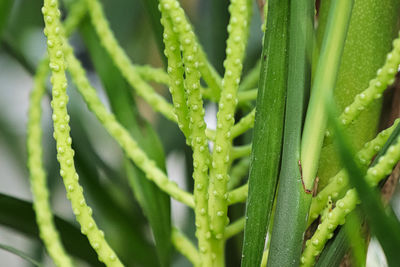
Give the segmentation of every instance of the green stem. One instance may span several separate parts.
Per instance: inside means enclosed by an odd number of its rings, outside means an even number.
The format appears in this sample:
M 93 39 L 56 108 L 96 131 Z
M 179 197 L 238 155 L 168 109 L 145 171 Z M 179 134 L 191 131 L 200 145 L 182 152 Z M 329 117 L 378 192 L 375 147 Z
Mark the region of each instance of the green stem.
M 251 112 L 244 117 L 237 123 L 236 123 L 232 129 L 231 134 L 232 134 L 232 138 L 234 138 L 242 134 L 251 128 L 254 127 L 255 115 L 255 110 L 254 108 Z
M 352 7 L 355 0 L 332 1 L 326 30 L 323 41 L 321 52 L 317 66 L 309 103 L 302 137 L 301 150 L 301 161 L 303 173 L 303 179 L 304 185 L 307 190 L 312 190 L 318 167 L 319 159 L 327 122 L 327 117 L 325 103 L 326 97 L 332 93 L 335 86 L 341 59 L 351 15 Z
M 92 23 L 102 44 L 107 51 L 117 67 L 126 80 L 135 91 L 144 99 L 157 111 L 164 115 L 168 119 L 176 123 L 177 120 L 172 107 L 167 101 L 158 94 L 155 91 L 149 84 L 144 81 L 137 71 L 135 65 L 133 65 L 130 59 L 118 43 L 113 33 L 110 29 L 108 22 L 105 17 L 101 4 L 96 0 L 86 0 Z
M 74 152 L 71 146 L 72 140 L 70 136 L 69 117 L 67 109 L 68 96 L 66 92 L 67 85 L 67 81 L 65 73 L 66 63 L 65 65 L 63 46 L 65 39 L 64 34 L 60 20 L 60 12 L 58 8 L 58 1 L 54 0 L 45 0 L 42 10 L 45 22 L 45 33 L 47 36 L 48 51 L 50 63 L 49 65 L 52 71 L 51 81 L 53 86 L 52 91 L 53 100 L 52 101 L 54 132 L 54 136 L 57 146 L 57 158 L 60 164 L 60 174 L 63 178 L 64 183 L 67 191 L 67 198 L 71 201 L 72 208 L 77 220 L 81 226 L 82 231 L 88 238 L 90 243 L 99 256 L 99 260 L 110 266 L 123 266 L 117 256 L 104 238 L 104 234 L 98 227 L 92 216 L 92 209 L 87 206 L 83 193 L 83 189 L 78 182 L 79 178 L 74 165 Z
M 200 263 L 200 255 L 198 251 L 191 241 L 178 229 L 174 227 L 172 230 L 171 239 L 172 242 L 176 249 L 183 255 L 195 266 L 201 266 Z
M 252 146 L 252 144 L 247 144 L 249 145 L 238 146 L 232 147 L 231 156 L 231 160 L 233 160 L 244 157 L 249 156 L 251 152 Z
M 308 225 L 319 216 L 326 205 L 329 199 L 335 201 L 344 195 L 345 191 L 349 184 L 348 175 L 346 171 L 343 169 L 333 177 L 329 179 L 329 183 L 313 198 L 310 209 L 310 213 Z M 400 121 L 400 119 L 397 119 L 392 126 L 384 130 L 378 134 L 376 138 L 365 144 L 363 148 L 356 154 L 357 159 L 355 160 L 359 161 L 360 165 L 366 168 L 369 164 L 378 151 L 378 150 L 382 148 L 392 133 L 396 128 Z
M 34 199 L 33 206 L 35 211 L 37 224 L 40 232 L 40 236 L 43 241 L 50 256 L 53 260 L 56 266 L 66 267 L 73 266 L 72 261 L 66 253 L 59 237 L 58 231 L 55 227 L 51 210 L 49 198 L 49 192 L 47 188 L 47 180 L 42 157 L 43 152 L 42 145 L 42 133 L 41 120 L 42 114 L 41 105 L 41 101 L 45 92 L 45 85 L 49 72 L 48 66 L 49 62 L 47 56 L 39 65 L 34 80 L 34 86 L 30 98 L 30 102 L 27 139 L 28 161 L 28 166 L 30 174 L 31 191 Z
M 228 204 L 230 205 L 241 202 L 245 202 L 247 198 L 249 185 L 247 183 L 233 190 L 228 193 Z
M 89 108 L 95 115 L 100 122 L 115 140 L 119 143 L 121 147 L 130 159 L 145 173 L 147 178 L 155 183 L 159 188 L 167 193 L 172 197 L 184 203 L 190 207 L 194 207 L 194 200 L 192 194 L 188 193 L 177 186 L 177 184 L 169 180 L 165 173 L 156 166 L 154 160 L 150 159 L 143 150 L 139 147 L 137 142 L 133 139 L 129 133 L 115 118 L 106 108 L 102 103 L 97 95 L 96 91 L 90 84 L 80 63 L 73 54 L 73 50 L 68 43 L 65 43 L 66 56 L 72 78 L 76 85 L 80 93 L 83 97 Z
M 217 252 L 213 251 L 212 245 L 211 234 L 209 226 L 208 209 L 208 200 L 207 191 L 209 182 L 208 179 L 208 170 L 210 163 L 210 155 L 207 142 L 206 133 L 206 125 L 204 119 L 204 112 L 203 102 L 200 90 L 200 79 L 199 64 L 196 60 L 197 54 L 200 48 L 196 43 L 195 35 L 191 29 L 186 27 L 184 10 L 173 0 L 164 0 L 160 3 L 162 6 L 161 10 L 167 19 L 176 31 L 176 35 L 179 40 L 179 47 L 182 53 L 182 61 L 185 67 L 185 76 L 184 87 L 187 99 L 188 113 L 190 118 L 188 127 L 190 131 L 189 143 L 193 150 L 193 166 L 194 191 L 195 207 L 196 235 L 198 240 L 201 262 L 202 266 L 212 266 L 215 259 L 212 254 Z
M 238 99 L 239 103 L 241 103 L 251 101 L 256 99 L 257 97 L 258 89 L 252 89 L 247 91 L 241 92 L 238 93 Z
M 224 237 L 226 239 L 228 239 L 239 233 L 244 230 L 245 219 L 246 218 L 242 217 L 226 227 Z
M 234 188 L 239 185 L 243 177 L 244 177 L 248 174 L 250 162 L 250 159 L 246 157 L 242 159 L 236 164 L 231 168 L 230 175 L 230 179 L 228 183 L 228 190 L 232 190 Z
M 218 104 L 217 123 L 216 135 L 214 149 L 212 155 L 212 167 L 210 171 L 209 198 L 209 206 L 210 226 L 215 238 L 215 243 L 223 243 L 224 230 L 228 219 L 227 189 L 228 177 L 228 171 L 231 163 L 230 154 L 232 146 L 231 131 L 234 125 L 234 117 L 237 104 L 237 92 L 242 72 L 242 64 L 248 37 L 248 26 L 250 22 L 251 6 L 249 0 L 237 0 L 231 2 L 229 9 L 231 16 L 228 27 L 229 36 L 227 42 L 226 52 L 227 56 L 224 62 L 225 70 L 222 86 L 221 96 Z M 216 261 L 217 267 L 224 263 L 224 253 L 217 255 L 217 261 L 220 256 L 219 263 Z

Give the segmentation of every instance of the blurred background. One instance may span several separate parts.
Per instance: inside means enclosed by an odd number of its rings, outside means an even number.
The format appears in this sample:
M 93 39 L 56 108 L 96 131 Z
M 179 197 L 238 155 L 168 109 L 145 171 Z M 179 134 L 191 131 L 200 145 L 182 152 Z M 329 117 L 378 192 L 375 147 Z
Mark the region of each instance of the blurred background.
M 0 243 L 11 246 L 26 253 L 46 266 L 53 266 L 38 237 L 30 203 L 32 199 L 29 186 L 29 175 L 26 165 L 26 129 L 29 94 L 32 89 L 34 72 L 38 63 L 46 51 L 40 0 L 0 0 L 0 34 L 1 39 L 0 56 Z M 76 164 L 89 204 L 94 209 L 94 217 L 104 231 L 108 240 L 128 266 L 158 266 L 153 239 L 145 214 L 131 190 L 128 176 L 132 175 L 121 150 L 89 111 L 74 87 L 70 85 L 68 89 L 70 100 L 68 107 L 71 117 L 71 132 L 76 153 Z M 186 190 L 192 190 L 191 165 L 191 153 L 185 145 L 185 141 L 178 128 L 152 111 L 139 97 L 128 101 L 117 99 L 124 96 L 130 98 L 129 88 L 99 44 L 87 16 L 79 29 L 70 39 L 77 55 L 86 69 L 91 81 L 108 107 L 123 116 L 132 117 L 140 127 L 138 139 L 145 145 L 153 142 L 170 177 Z M 158 1 L 142 0 L 101 0 L 111 27 L 120 43 L 134 63 L 165 68 L 160 35 L 161 29 L 157 19 L 149 10 Z M 78 245 L 77 262 L 79 266 L 95 266 L 93 252 L 80 234 L 65 193 L 56 159 L 55 141 L 52 137 L 52 126 L 49 93 L 42 100 L 43 117 L 42 121 L 44 156 L 54 213 L 69 224 L 62 227 Z M 229 18 L 227 10 L 229 0 L 184 0 L 181 1 L 210 60 L 222 75 L 222 63 L 225 57 L 226 26 Z M 245 73 L 254 66 L 260 54 L 262 37 L 260 13 L 255 2 L 250 39 L 244 69 Z M 171 210 L 172 223 L 194 239 L 194 215 L 182 205 L 172 201 Z M 228 242 L 228 266 L 238 266 L 240 261 L 241 235 Z M 0 266 L 32 266 L 31 264 L 11 253 L 0 249 Z M 368 257 L 369 266 L 385 266 L 379 245 L 372 240 Z M 206 118 L 209 128 L 215 128 L 216 105 L 206 102 Z M 182 256 L 175 252 L 172 256 L 173 266 L 191 266 Z M 230 213 L 234 219 L 243 213 L 244 205 L 236 205 Z M 69 1 L 62 1 L 63 15 L 67 15 Z M 167 88 L 153 84 L 159 92 L 167 96 Z M 236 142 L 243 143 L 251 137 L 250 133 Z M 400 202 L 399 191 L 395 196 L 396 202 Z M 396 213 L 400 215 L 398 204 Z M 130 112 L 123 109 L 131 107 Z

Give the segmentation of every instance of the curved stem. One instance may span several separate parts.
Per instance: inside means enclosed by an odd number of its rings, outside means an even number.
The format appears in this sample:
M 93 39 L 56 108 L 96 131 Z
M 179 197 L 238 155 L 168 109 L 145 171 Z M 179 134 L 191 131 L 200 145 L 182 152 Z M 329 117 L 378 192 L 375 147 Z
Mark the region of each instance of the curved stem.
M 249 186 L 246 182 L 244 185 L 233 190 L 228 193 L 228 205 L 236 204 L 237 203 L 246 201 L 248 194 L 248 190 Z
M 49 61 L 47 57 L 39 63 L 39 65 L 34 80 L 34 87 L 31 93 L 30 100 L 30 106 L 28 116 L 27 139 L 28 161 L 28 166 L 30 174 L 31 189 L 34 200 L 33 205 L 35 211 L 37 224 L 40 232 L 40 236 L 43 241 L 50 256 L 53 260 L 56 266 L 65 267 L 73 266 L 72 261 L 66 253 L 59 237 L 58 231 L 55 227 L 51 210 L 49 196 L 49 192 L 47 188 L 47 180 L 42 157 L 43 151 L 42 147 L 41 106 L 41 101 L 45 91 L 45 84 L 49 71 L 48 67 Z
M 190 129 L 190 135 L 188 140 L 193 150 L 193 169 L 195 208 L 196 234 L 198 239 L 201 262 L 202 266 L 212 266 L 214 260 L 211 241 L 211 233 L 209 228 L 208 209 L 208 200 L 207 191 L 209 182 L 208 179 L 208 169 L 210 162 L 210 155 L 206 135 L 206 125 L 204 119 L 205 113 L 200 88 L 200 79 L 199 64 L 196 59 L 199 48 L 196 42 L 195 35 L 190 29 L 190 25 L 187 27 L 185 15 L 179 4 L 173 0 L 162 0 L 160 4 L 162 14 L 171 24 L 176 31 L 176 36 L 179 40 L 179 47 L 182 53 L 182 60 L 185 67 L 185 76 L 184 87 L 187 99 L 188 113 L 190 117 L 188 128 Z
M 177 120 L 172 107 L 167 101 L 154 91 L 154 90 L 150 85 L 145 82 L 139 74 L 129 58 L 124 51 L 119 45 L 110 28 L 103 12 L 101 4 L 96 0 L 86 0 L 90 16 L 94 27 L 102 44 L 108 52 L 116 65 L 132 88 L 156 110 L 162 114 L 168 119 L 176 123 Z
M 251 128 L 255 127 L 254 126 L 255 116 L 255 109 L 253 109 L 250 113 L 243 117 L 239 122 L 234 125 L 231 132 L 232 138 L 234 138 L 242 134 Z
M 179 188 L 176 183 L 169 180 L 165 173 L 158 168 L 152 159 L 151 161 L 144 152 L 139 147 L 135 140 L 131 137 L 129 133 L 123 126 L 119 124 L 115 118 L 106 108 L 102 103 L 96 93 L 96 91 L 90 84 L 80 63 L 73 54 L 72 48 L 66 42 L 65 47 L 67 60 L 72 78 L 84 100 L 90 109 L 95 115 L 100 122 L 106 129 L 112 137 L 116 140 L 127 155 L 146 175 L 147 178 L 152 181 L 161 189 L 180 202 L 184 203 L 190 207 L 194 207 L 194 200 L 192 194 L 186 192 Z
M 310 208 L 308 226 L 319 216 L 326 205 L 329 199 L 335 201 L 344 195 L 344 189 L 349 186 L 348 174 L 344 169 L 339 172 L 333 177 L 329 179 L 329 183 L 312 199 L 311 207 Z M 396 128 L 400 121 L 400 119 L 397 119 L 392 126 L 383 131 L 378 134 L 376 138 L 365 144 L 363 148 L 357 154 L 356 160 L 359 161 L 360 165 L 366 167 L 368 166 L 373 158 L 376 154 L 384 145 L 392 133 Z
M 200 266 L 200 256 L 198 251 L 191 241 L 178 229 L 174 227 L 173 227 L 171 236 L 171 240 L 176 249 L 183 255 L 195 266 Z
M 107 266 L 123 266 L 115 253 L 104 238 L 104 234 L 98 227 L 92 216 L 92 209 L 87 206 L 83 193 L 83 189 L 78 182 L 79 178 L 74 165 L 74 152 L 71 147 L 72 140 L 70 136 L 69 117 L 67 110 L 68 95 L 66 94 L 67 82 L 65 71 L 66 66 L 64 58 L 63 46 L 64 42 L 64 34 L 60 20 L 60 12 L 58 8 L 58 1 L 54 0 L 45 0 L 42 10 L 45 22 L 45 33 L 47 36 L 47 46 L 52 74 L 51 81 L 53 86 L 52 91 L 53 98 L 52 102 L 54 130 L 54 136 L 57 146 L 57 158 L 60 164 L 60 174 L 63 179 L 67 192 L 67 196 L 70 201 L 77 220 L 81 226 L 82 233 L 88 237 L 90 243 L 97 253 L 100 261 L 104 262 Z
M 231 160 L 248 156 L 251 154 L 252 144 L 247 144 L 249 145 L 238 146 L 232 147 L 231 154 Z
M 244 230 L 245 218 L 243 217 L 239 219 L 227 226 L 225 230 L 224 237 L 226 239 L 228 239 L 239 233 Z

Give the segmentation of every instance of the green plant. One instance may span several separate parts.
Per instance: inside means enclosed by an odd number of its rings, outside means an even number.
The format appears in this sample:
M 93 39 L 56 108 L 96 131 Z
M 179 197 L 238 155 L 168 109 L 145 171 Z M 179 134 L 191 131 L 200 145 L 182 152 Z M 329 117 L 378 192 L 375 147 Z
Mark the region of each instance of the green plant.
M 395 249 L 400 243 L 398 221 L 392 213 L 385 214 L 380 200 L 370 191 L 390 174 L 400 159 L 399 119 L 378 134 L 378 119 L 381 109 L 380 99 L 388 86 L 393 84 L 400 64 L 400 37 L 396 37 L 400 0 L 385 0 L 386 5 L 377 7 L 375 1 L 323 1 L 318 11 L 318 24 L 314 26 L 315 2 L 310 0 L 270 0 L 259 11 L 265 19 L 262 29 L 264 33 L 261 57 L 251 70 L 246 65 L 246 54 L 255 10 L 251 0 L 231 0 L 228 7 L 229 15 L 222 23 L 228 30 L 222 76 L 211 63 L 179 0 L 144 0 L 165 69 L 134 64 L 115 36 L 99 0 L 80 0 L 72 1 L 44 0 L 42 11 L 45 28 L 47 55 L 36 68 L 30 101 L 27 142 L 31 189 L 38 232 L 46 250 L 57 266 L 76 266 L 76 257 L 94 265 L 94 257 L 107 266 L 139 265 L 144 266 L 170 266 L 172 259 L 172 246 L 195 266 L 230 266 L 241 262 L 242 266 L 305 266 L 337 264 L 343 257 L 346 239 L 341 228 L 336 236 L 334 231 L 349 219 L 357 234 L 360 230 L 359 221 L 366 220 L 382 246 L 389 264 L 394 266 L 399 260 Z M 42 148 L 41 101 L 46 93 L 46 81 L 50 73 L 52 117 L 57 158 L 67 197 L 82 234 L 86 236 L 96 255 L 73 251 L 68 243 L 88 245 L 79 239 L 65 237 L 64 229 L 78 233 L 78 228 L 66 222 L 60 227 L 59 218 L 52 214 Z M 75 145 L 73 115 L 76 111 L 68 106 L 72 81 L 86 105 L 124 154 L 123 171 L 126 181 L 99 156 L 84 133 L 80 134 Z M 165 166 L 165 155 L 156 131 L 157 124 L 182 134 L 179 140 L 184 140 L 181 150 L 187 150 L 190 175 L 193 179 L 193 193 L 182 189 L 168 176 Z M 69 37 L 78 28 L 110 102 L 110 109 L 104 104 L 77 55 Z M 195 245 L 188 229 L 180 229 L 171 223 L 170 198 L 182 203 L 194 212 Z M 28 70 L 35 70 L 4 34 L 3 47 Z M 166 119 L 150 123 L 142 117 L 139 105 L 143 101 Z M 360 235 L 348 235 L 361 244 L 353 248 L 354 262 L 363 264 L 366 243 Z M 208 103 L 217 103 L 216 130 L 209 128 L 204 119 Z M 227 246 L 236 246 L 239 258 L 232 260 L 226 257 Z M 15 205 L 29 209 L 29 205 L 6 196 L 6 200 Z M 154 242 L 143 233 L 147 221 L 151 228 Z M 358 50 L 376 54 L 374 59 L 359 57 Z M 110 177 L 108 188 L 97 177 L 104 173 Z M 5 210 L 4 214 L 19 220 L 19 213 Z M 0 18 L 0 29 L 5 28 L 7 11 Z M 4 10 L 10 9 L 12 2 L 3 0 Z M 23 253 L 4 247 L 37 264 Z M 144 216 L 133 208 L 138 203 Z M 63 22 L 60 9 L 68 14 Z M 373 25 L 366 22 L 365 15 L 373 21 Z M 354 209 L 361 202 L 361 213 Z M 342 254 L 331 252 L 341 247 Z M 0 223 L 8 225 L 7 220 L 0 218 Z M 21 232 L 24 226 L 14 226 Z M 243 231 L 244 237 L 234 237 Z M 381 214 L 378 220 L 372 213 Z M 374 195 L 370 200 L 365 195 Z

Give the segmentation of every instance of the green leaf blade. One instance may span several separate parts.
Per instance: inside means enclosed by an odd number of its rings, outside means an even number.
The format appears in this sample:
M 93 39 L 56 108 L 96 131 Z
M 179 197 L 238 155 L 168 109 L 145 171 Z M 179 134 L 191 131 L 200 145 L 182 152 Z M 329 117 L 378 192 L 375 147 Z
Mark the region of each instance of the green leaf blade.
M 299 167 L 300 157 L 300 143 L 303 119 L 305 98 L 309 91 L 311 76 L 311 66 L 310 61 L 313 35 L 314 1 L 307 0 L 291 1 L 290 14 L 290 18 L 289 35 L 287 96 L 282 160 L 276 206 L 272 231 L 270 249 L 268 255 L 267 266 L 298 266 L 301 252 L 301 246 L 306 228 L 307 216 L 311 199 L 311 195 L 304 190 L 302 183 L 301 165 Z
M 242 259 L 242 266 L 259 266 L 261 262 L 267 229 L 270 217 L 279 168 L 281 153 L 286 90 L 288 30 L 289 16 L 289 0 L 270 0 L 269 5 L 269 11 L 267 25 L 268 30 L 265 35 L 263 48 L 259 87 L 256 110 L 256 115 L 251 158 L 251 165 L 249 177 L 249 192 L 246 207 L 246 222 L 245 226 Z

